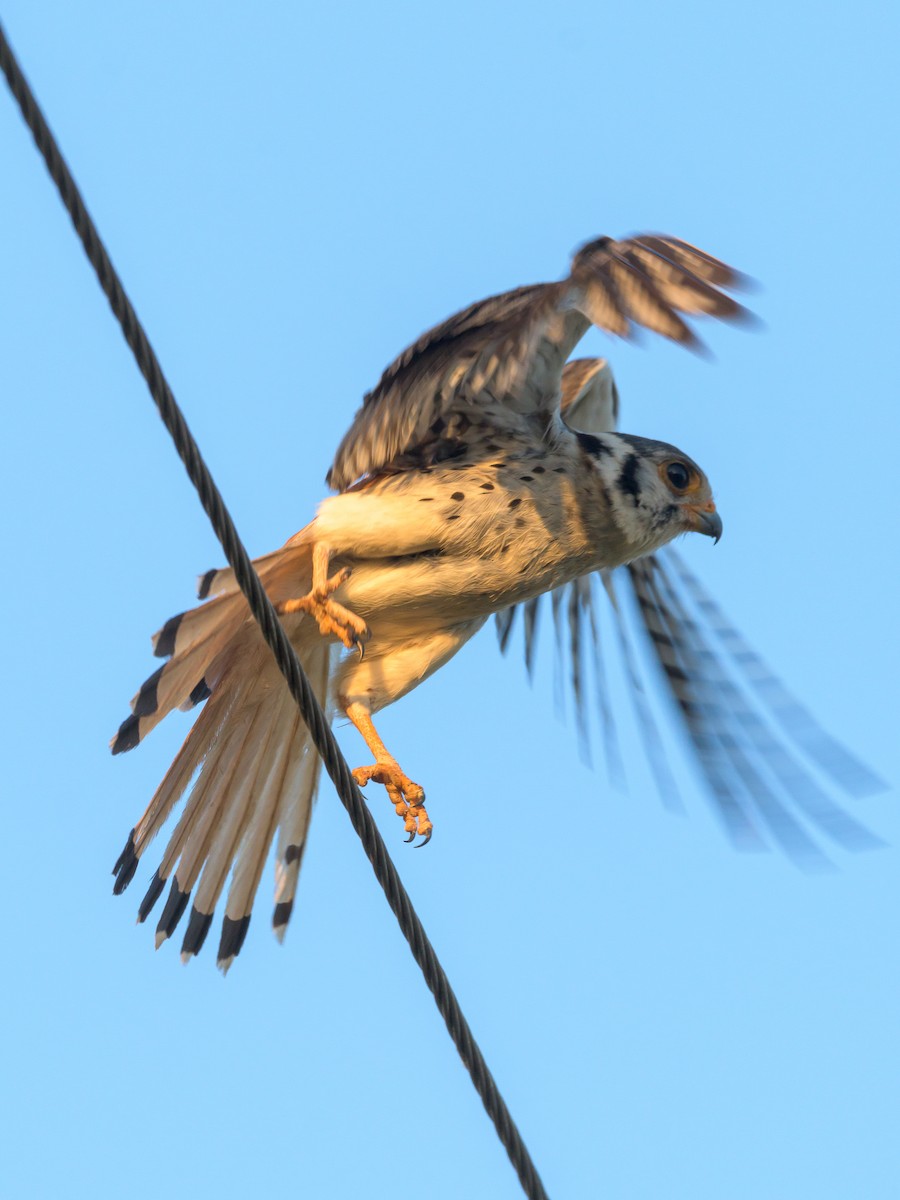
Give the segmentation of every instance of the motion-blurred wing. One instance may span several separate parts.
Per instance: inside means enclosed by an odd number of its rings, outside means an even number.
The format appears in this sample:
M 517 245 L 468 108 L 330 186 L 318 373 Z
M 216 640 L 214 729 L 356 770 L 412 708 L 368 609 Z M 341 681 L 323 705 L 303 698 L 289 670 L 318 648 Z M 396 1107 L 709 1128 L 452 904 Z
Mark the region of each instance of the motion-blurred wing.
M 880 790 L 884 785 L 854 756 L 827 734 L 744 640 L 676 553 L 670 549 L 618 570 L 602 582 L 598 576 L 583 577 L 551 594 L 557 650 L 561 663 L 566 664 L 580 738 L 586 744 L 591 710 L 598 705 L 608 751 L 615 740 L 602 657 L 614 639 L 627 674 L 642 738 L 663 799 L 670 806 L 680 805 L 655 719 L 644 666 L 649 648 L 687 738 L 726 829 L 740 849 L 758 849 L 773 841 L 804 867 L 825 861 L 806 829 L 809 825 L 848 850 L 866 849 L 880 842 L 832 800 L 809 767 L 854 797 Z M 525 610 L 526 659 L 533 661 L 540 604 L 533 601 Z M 517 610 L 509 609 L 498 615 L 498 631 L 504 651 L 510 643 Z M 614 597 L 613 607 L 601 593 L 605 587 Z M 614 629 L 605 629 L 611 611 Z
M 559 415 L 561 373 L 570 353 L 591 324 L 621 337 L 630 337 L 634 325 L 642 325 L 684 345 L 698 345 L 696 337 L 679 314 L 710 315 L 733 320 L 745 311 L 720 289 L 740 286 L 742 277 L 724 263 L 681 241 L 656 235 L 644 235 L 619 241 L 603 238 L 585 245 L 575 255 L 568 278 L 559 282 L 528 286 L 478 302 L 425 333 L 387 368 L 375 389 L 367 395 L 340 447 L 326 481 L 340 492 L 364 476 L 388 469 L 422 466 L 451 457 L 463 447 L 463 439 L 479 428 L 485 441 L 492 432 L 524 434 L 540 442 Z
M 619 761 L 603 658 L 610 642 L 615 641 L 633 699 L 637 721 L 664 802 L 679 804 L 651 703 L 652 690 L 645 685 L 647 651 L 655 663 L 726 828 L 739 847 L 762 848 L 771 839 L 802 865 L 813 865 L 823 857 L 806 830 L 810 825 L 848 850 L 877 846 L 877 839 L 833 802 L 808 767 L 816 770 L 850 795 L 862 796 L 884 786 L 864 765 L 821 729 L 735 629 L 672 548 L 611 573 L 581 578 L 551 594 L 558 660 L 567 667 L 581 745 L 587 748 L 591 709 L 598 706 L 608 755 Z M 568 363 L 562 381 L 562 414 L 567 424 L 583 432 L 601 433 L 614 428 L 618 399 L 610 369 L 603 358 Z M 532 670 L 541 603 L 537 599 L 523 606 L 526 662 Z M 507 650 L 518 610 L 511 607 L 497 616 L 501 649 Z

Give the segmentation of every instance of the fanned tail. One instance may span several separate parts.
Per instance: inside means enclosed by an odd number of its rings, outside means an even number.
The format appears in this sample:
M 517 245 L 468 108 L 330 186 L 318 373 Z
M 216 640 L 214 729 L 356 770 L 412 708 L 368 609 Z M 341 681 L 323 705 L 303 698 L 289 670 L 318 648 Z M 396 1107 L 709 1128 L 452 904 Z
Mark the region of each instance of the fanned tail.
M 274 927 L 282 938 L 292 907 L 319 774 L 319 760 L 296 706 L 230 574 L 216 572 L 217 598 L 168 622 L 154 639 L 155 653 L 173 656 L 137 693 L 129 716 L 111 743 L 115 754 L 131 748 L 173 708 L 206 704 L 116 862 L 114 892 L 122 893 L 148 846 L 184 795 L 189 796 L 137 914 L 145 921 L 168 883 L 170 889 L 155 932 L 157 947 L 172 935 L 194 894 L 181 952 L 183 962 L 198 953 L 207 937 L 218 901 L 231 874 L 217 962 L 226 971 L 243 945 L 266 856 L 278 831 Z M 273 600 L 305 594 L 311 583 L 310 542 L 298 540 L 258 563 L 262 580 Z M 332 645 L 300 614 L 285 619 L 285 625 L 321 705 L 326 705 Z

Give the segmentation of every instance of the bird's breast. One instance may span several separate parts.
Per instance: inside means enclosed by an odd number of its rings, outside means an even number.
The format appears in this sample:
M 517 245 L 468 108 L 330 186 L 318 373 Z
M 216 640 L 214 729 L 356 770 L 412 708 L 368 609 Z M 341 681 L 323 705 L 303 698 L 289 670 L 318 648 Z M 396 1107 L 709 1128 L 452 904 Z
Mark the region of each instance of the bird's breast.
M 570 456 L 532 453 L 518 457 L 502 456 L 401 474 L 322 503 L 316 523 L 316 535 L 330 545 L 336 560 L 351 567 L 353 574 L 335 597 L 374 624 L 391 613 L 392 620 L 441 623 L 483 616 L 551 589 L 606 564 L 614 548 L 608 543 L 609 516 L 599 519 L 576 460 Z

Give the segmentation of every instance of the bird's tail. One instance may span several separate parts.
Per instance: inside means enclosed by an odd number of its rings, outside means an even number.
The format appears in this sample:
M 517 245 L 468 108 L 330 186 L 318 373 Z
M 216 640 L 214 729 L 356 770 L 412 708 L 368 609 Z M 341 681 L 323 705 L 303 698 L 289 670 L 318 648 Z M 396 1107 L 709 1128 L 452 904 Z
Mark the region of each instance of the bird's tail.
M 134 875 L 139 861 L 180 800 L 190 794 L 141 905 L 137 919 L 145 921 L 169 880 L 172 884 L 157 926 L 156 946 L 172 935 L 193 894 L 191 910 L 182 945 L 183 961 L 200 951 L 209 929 L 217 902 L 231 873 L 217 962 L 226 971 L 244 943 L 254 898 L 268 851 L 277 832 L 274 929 L 282 939 L 291 911 L 319 773 L 319 760 L 296 705 L 229 571 L 216 571 L 201 577 L 200 596 L 213 596 L 202 606 L 172 618 L 154 638 L 154 653 L 169 659 L 142 687 L 132 701 L 132 710 L 110 745 L 114 754 L 133 748 L 170 710 L 205 705 L 116 863 L 114 891 L 121 894 Z M 282 549 L 256 562 L 258 571 L 272 601 L 305 595 L 311 585 L 311 538 L 301 533 Z M 326 704 L 332 644 L 320 635 L 314 622 L 300 614 L 286 618 L 285 625 L 320 703 Z

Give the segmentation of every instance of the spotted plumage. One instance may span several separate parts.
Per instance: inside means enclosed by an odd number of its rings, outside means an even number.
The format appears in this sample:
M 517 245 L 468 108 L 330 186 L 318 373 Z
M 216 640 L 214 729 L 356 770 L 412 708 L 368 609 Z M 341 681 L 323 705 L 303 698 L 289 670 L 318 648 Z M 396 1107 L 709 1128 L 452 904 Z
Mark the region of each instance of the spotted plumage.
M 764 740 L 753 708 L 741 707 L 704 640 L 703 622 L 689 611 L 657 553 L 678 534 L 694 530 L 718 539 L 722 527 L 707 478 L 697 464 L 674 446 L 617 432 L 618 393 L 604 359 L 566 360 L 591 324 L 623 337 L 638 323 L 687 346 L 698 344 L 681 314 L 737 319 L 744 311 L 725 291 L 741 283 L 736 271 L 677 239 L 648 235 L 617 242 L 604 237 L 581 248 L 562 282 L 528 286 L 476 303 L 423 335 L 388 367 L 359 410 L 327 476 L 337 494 L 322 503 L 314 520 L 275 552 L 257 560 L 257 568 L 323 707 L 348 716 L 362 734 L 376 761 L 353 772 L 359 784 L 383 783 L 410 837 L 431 838 L 423 789 L 405 774 L 378 736 L 371 716 L 423 682 L 496 615 L 504 649 L 521 610 L 530 672 L 542 595 L 551 593 L 557 626 L 568 625 L 572 688 L 581 733 L 587 733 L 586 646 L 602 679 L 596 578 L 605 582 L 651 759 L 664 781 L 664 761 L 610 573 L 622 571 L 720 810 L 735 835 L 746 841 L 757 814 L 733 781 L 753 791 L 759 774 L 752 755 L 766 752 L 795 781 L 781 742 Z M 200 951 L 227 886 L 217 962 L 226 970 L 244 943 L 264 862 L 275 841 L 275 932 L 281 937 L 291 916 L 320 764 L 301 719 L 228 570 L 210 570 L 198 582 L 202 606 L 168 620 L 154 639 L 154 653 L 168 660 L 140 689 L 112 745 L 114 754 L 131 749 L 174 708 L 203 707 L 114 868 L 116 893 L 125 890 L 153 838 L 187 797 L 138 913 L 144 922 L 168 886 L 156 933 L 157 946 L 169 939 L 189 910 L 181 952 L 185 961 Z M 821 803 L 805 807 L 802 817 L 849 843 L 862 839 L 857 827 Z M 793 852 L 798 821 L 775 819 L 778 800 L 760 791 L 754 802 L 778 840 Z M 601 682 L 600 707 L 608 753 L 615 757 L 614 717 Z M 708 618 L 699 585 L 685 583 Z M 734 638 L 719 621 L 715 628 L 733 646 Z

